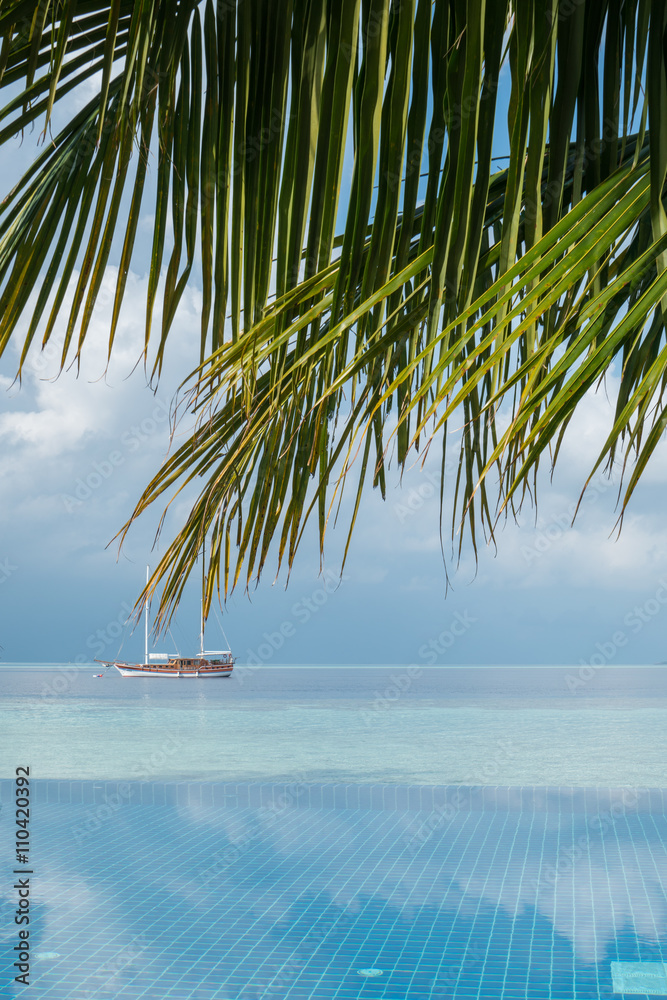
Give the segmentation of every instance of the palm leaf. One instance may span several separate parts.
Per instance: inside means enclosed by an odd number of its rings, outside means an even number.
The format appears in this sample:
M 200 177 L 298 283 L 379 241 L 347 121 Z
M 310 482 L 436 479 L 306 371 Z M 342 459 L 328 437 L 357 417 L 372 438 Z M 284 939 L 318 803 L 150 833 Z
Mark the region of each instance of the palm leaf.
M 122 248 L 108 345 L 112 348 L 142 212 L 149 207 L 155 219 L 148 275 L 144 356 L 159 377 L 176 311 L 199 255 L 203 274 L 203 319 L 193 346 L 193 372 L 181 389 L 199 424 L 146 489 L 132 518 L 196 481 L 201 490 L 184 527 L 170 543 L 143 597 L 163 582 L 160 621 L 172 614 L 205 537 L 209 540 L 206 607 L 215 588 L 225 596 L 242 577 L 251 586 L 271 559 L 291 567 L 311 511 L 317 513 L 320 547 L 351 470 L 357 474 L 352 526 L 367 482 L 385 489 L 388 450 L 396 437 L 398 468 L 445 436 L 452 415 L 465 418 L 457 476 L 440 491 L 454 503 L 454 530 L 467 523 L 474 546 L 505 506 L 522 502 L 545 451 L 553 457 L 579 401 L 614 364 L 621 372 L 618 409 L 598 464 L 621 460 L 631 471 L 624 498 L 627 502 L 662 433 L 667 285 L 665 5 L 654 0 L 569 2 L 404 0 L 287 0 L 283 5 L 152 0 L 47 4 L 10 0 L 0 10 L 0 78 L 10 97 L 0 113 L 0 143 L 49 118 L 76 86 L 100 72 L 99 94 L 46 145 L 0 206 L 0 351 L 31 309 L 20 362 L 36 337 L 49 340 L 73 285 L 62 360 L 80 356 L 115 239 Z M 346 135 L 354 140 L 348 183 L 344 183 Z M 151 317 L 162 294 L 162 328 L 154 331 Z M 497 96 L 505 87 L 508 110 L 506 126 Z M 491 469 L 501 485 L 489 491 Z

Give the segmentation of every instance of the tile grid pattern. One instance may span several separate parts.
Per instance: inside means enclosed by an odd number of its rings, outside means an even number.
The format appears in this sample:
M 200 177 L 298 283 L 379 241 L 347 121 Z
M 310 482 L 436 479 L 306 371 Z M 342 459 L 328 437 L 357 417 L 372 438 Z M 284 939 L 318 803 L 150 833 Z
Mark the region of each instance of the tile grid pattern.
M 116 796 L 131 805 L 238 805 L 260 806 L 272 803 L 284 795 L 288 800 L 312 808 L 393 811 L 431 811 L 441 809 L 444 803 L 453 802 L 457 811 L 553 812 L 560 815 L 586 813 L 596 809 L 599 814 L 655 813 L 661 815 L 667 812 L 667 788 L 637 789 L 606 787 L 538 787 L 418 785 L 406 786 L 350 784 L 324 784 L 304 782 L 280 783 L 252 783 L 165 781 L 114 781 L 33 779 L 31 783 L 34 802 L 99 805 Z M 0 778 L 0 804 L 13 803 L 14 787 L 12 778 Z
M 412 788 L 327 786 L 158 784 L 135 795 L 115 783 L 35 782 L 34 954 L 60 955 L 33 959 L 34 984 L 27 991 L 12 984 L 11 953 L 2 950 L 8 996 L 65 1000 L 320 1000 L 584 1000 L 612 995 L 611 962 L 664 962 L 667 956 L 661 941 L 665 929 L 664 884 L 667 873 L 667 823 L 660 795 L 623 790 Z M 359 969 L 381 968 L 383 975 L 364 979 Z M 2 934 L 5 950 L 15 943 L 9 926 Z

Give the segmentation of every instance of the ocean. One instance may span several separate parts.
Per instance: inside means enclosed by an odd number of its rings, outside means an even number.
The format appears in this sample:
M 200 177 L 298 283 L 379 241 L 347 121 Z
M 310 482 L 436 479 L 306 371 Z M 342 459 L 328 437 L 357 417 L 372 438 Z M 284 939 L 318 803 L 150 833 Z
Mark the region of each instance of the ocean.
M 375 782 L 400 784 L 543 785 L 662 787 L 667 784 L 667 667 L 422 667 L 394 665 L 372 667 L 237 667 L 229 679 L 123 678 L 112 668 L 98 679 L 99 666 L 16 664 L 0 668 L 0 727 L 5 745 L 2 776 L 10 776 L 18 764 L 30 765 L 32 774 L 40 778 L 137 780 Z

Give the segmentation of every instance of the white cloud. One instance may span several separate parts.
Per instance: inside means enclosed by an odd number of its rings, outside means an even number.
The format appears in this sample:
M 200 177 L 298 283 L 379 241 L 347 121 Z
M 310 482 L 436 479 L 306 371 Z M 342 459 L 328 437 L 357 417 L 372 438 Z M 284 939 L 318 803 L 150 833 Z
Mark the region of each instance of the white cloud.
M 166 410 L 178 385 L 198 359 L 200 290 L 187 290 L 171 333 L 163 377 L 156 398 L 147 386 L 141 358 L 143 351 L 146 278 L 131 273 L 111 364 L 107 360 L 108 316 L 112 305 L 117 271 L 108 267 L 99 309 L 93 318 L 78 378 L 73 368 L 57 376 L 65 320 L 58 325 L 45 356 L 34 350 L 26 363 L 22 387 L 12 381 L 20 350 L 17 338 L 3 362 L 0 425 L 0 517 L 5 527 L 5 552 L 31 574 L 59 573 L 64 566 L 85 587 L 104 578 L 136 577 L 135 595 L 141 582 L 137 565 L 145 565 L 160 509 L 140 519 L 130 536 L 125 553 L 136 561 L 110 573 L 117 549 L 104 549 L 131 512 L 143 488 L 159 468 L 170 444 Z M 618 543 L 608 537 L 614 526 L 615 491 L 598 475 L 573 528 L 569 524 L 581 488 L 609 428 L 617 382 L 609 378 L 611 401 L 601 391 L 584 399 L 566 435 L 553 485 L 542 473 L 537 520 L 527 503 L 516 526 L 511 519 L 497 530 L 498 553 L 478 535 L 479 566 L 466 537 L 459 569 L 451 552 L 449 510 L 443 517 L 444 547 L 456 599 L 502 602 L 551 600 L 559 607 L 569 592 L 618 593 L 627 606 L 637 593 L 647 592 L 667 570 L 667 530 L 662 527 L 662 496 L 642 488 Z M 433 630 L 432 616 L 443 614 L 445 583 L 439 528 L 439 445 L 435 441 L 423 469 L 419 460 L 405 472 L 400 487 L 395 469 L 389 472 L 386 502 L 375 489 L 363 498 L 346 568 L 350 581 L 344 592 L 360 596 L 347 604 L 346 630 L 380 633 L 387 617 L 409 617 L 411 626 L 404 631 L 408 657 Z M 288 595 L 281 596 L 284 571 L 278 588 L 272 589 L 275 564 L 268 561 L 264 586 L 253 594 L 253 606 L 241 601 L 235 614 L 250 621 L 260 607 L 289 609 L 299 595 L 293 588 L 314 586 L 319 569 L 315 518 L 304 536 Z M 327 567 L 338 570 L 356 492 L 354 472 L 334 532 L 332 517 L 326 543 Z M 187 514 L 196 483 L 170 508 L 161 544 L 168 542 Z M 389 638 L 372 644 L 377 661 L 401 658 Z M 587 649 L 608 627 L 587 621 Z M 447 482 L 453 486 L 457 456 L 453 439 Z M 666 473 L 659 467 L 648 486 L 659 487 Z M 159 337 L 160 311 L 155 314 L 153 332 Z
M 107 269 L 100 306 L 93 319 L 84 349 L 79 375 L 72 366 L 58 375 L 65 319 L 57 326 L 46 352 L 31 350 L 24 368 L 22 385 L 13 384 L 12 375 L 20 353 L 20 331 L 4 363 L 2 411 L 0 415 L 0 492 L 2 496 L 2 518 L 6 524 L 25 525 L 30 534 L 25 540 L 24 552 L 33 547 L 63 556 L 69 545 L 76 551 L 84 544 L 96 544 L 101 551 L 126 519 L 150 476 L 157 471 L 169 448 L 169 409 L 176 387 L 197 360 L 199 335 L 193 338 L 191 332 L 198 322 L 196 293 L 187 292 L 175 321 L 173 337 L 163 377 L 156 396 L 148 386 L 140 359 L 143 348 L 146 281 L 130 275 L 112 362 L 108 363 L 108 313 L 115 289 L 116 270 Z M 155 318 L 157 331 L 161 316 Z

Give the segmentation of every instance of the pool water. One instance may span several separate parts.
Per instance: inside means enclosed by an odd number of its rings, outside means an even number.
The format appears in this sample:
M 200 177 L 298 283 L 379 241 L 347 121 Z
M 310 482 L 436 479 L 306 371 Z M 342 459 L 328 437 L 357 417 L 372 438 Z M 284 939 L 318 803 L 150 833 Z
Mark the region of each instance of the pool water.
M 614 990 L 625 970 L 633 986 L 661 982 L 654 972 L 665 968 L 667 821 L 661 792 L 602 789 L 290 784 L 39 782 L 32 784 L 36 824 L 31 986 L 11 984 L 15 929 L 5 920 L 2 935 L 6 995 L 71 1000 L 106 998 L 157 1000 L 248 1000 L 481 998 L 558 1000 L 641 995 Z M 3 858 L 13 845 L 3 824 Z M 11 799 L 11 782 L 3 782 L 3 798 Z

